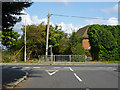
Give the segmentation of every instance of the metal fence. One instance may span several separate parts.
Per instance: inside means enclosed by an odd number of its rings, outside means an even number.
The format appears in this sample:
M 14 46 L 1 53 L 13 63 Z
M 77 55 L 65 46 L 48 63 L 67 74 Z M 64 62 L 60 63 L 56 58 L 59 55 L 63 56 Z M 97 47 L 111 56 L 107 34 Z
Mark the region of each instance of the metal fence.
M 55 63 L 56 62 L 83 62 L 84 64 L 85 60 L 85 55 L 47 55 L 47 59 L 46 60 L 46 55 L 38 55 L 39 61 L 38 63 L 49 62 Z

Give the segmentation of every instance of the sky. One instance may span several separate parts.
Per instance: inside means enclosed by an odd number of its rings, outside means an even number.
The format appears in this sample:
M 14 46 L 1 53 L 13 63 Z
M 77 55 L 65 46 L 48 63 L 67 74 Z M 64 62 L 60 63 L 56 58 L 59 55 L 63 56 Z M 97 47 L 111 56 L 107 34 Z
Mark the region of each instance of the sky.
M 54 27 L 55 24 L 60 25 L 62 26 L 62 30 L 66 32 L 67 33 L 72 33 L 73 30 L 77 31 L 78 29 L 87 25 L 98 24 L 113 25 L 117 25 L 118 23 L 118 3 L 116 2 L 34 2 L 31 7 L 27 8 L 27 9 L 22 11 L 22 12 L 28 14 L 26 15 L 22 15 L 22 20 L 21 22 L 16 24 L 14 28 L 14 30 L 22 34 L 22 31 L 19 29 L 23 26 L 21 25 L 25 25 L 25 21 L 26 19 L 26 24 L 30 24 L 29 25 L 33 24 L 37 25 L 44 21 L 46 25 L 47 23 L 47 18 L 49 8 L 50 10 L 50 14 L 57 14 L 71 16 L 89 17 L 96 18 L 103 18 L 107 20 L 100 19 L 96 19 L 82 18 L 68 17 L 56 16 L 52 15 L 50 18 L 50 25 L 51 23 Z

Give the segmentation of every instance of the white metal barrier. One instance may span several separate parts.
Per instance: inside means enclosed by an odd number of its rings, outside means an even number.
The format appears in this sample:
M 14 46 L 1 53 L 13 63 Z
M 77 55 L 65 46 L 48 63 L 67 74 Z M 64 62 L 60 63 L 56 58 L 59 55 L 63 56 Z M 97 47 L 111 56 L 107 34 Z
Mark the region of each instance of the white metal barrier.
M 46 60 L 46 55 L 38 55 L 39 61 L 38 63 L 46 62 L 52 62 L 50 63 L 61 62 L 65 62 L 63 63 L 68 62 L 83 62 L 84 64 L 85 60 L 85 55 L 47 55 L 47 61 Z

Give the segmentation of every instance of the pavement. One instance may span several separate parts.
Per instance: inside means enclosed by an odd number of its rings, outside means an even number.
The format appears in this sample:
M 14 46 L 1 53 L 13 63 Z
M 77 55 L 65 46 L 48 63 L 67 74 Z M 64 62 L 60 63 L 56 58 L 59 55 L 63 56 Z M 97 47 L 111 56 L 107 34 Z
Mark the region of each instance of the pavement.
M 92 64 L 70 65 L 28 65 L 24 64 L 20 65 L 11 64 L 9 65 L 3 65 L 3 68 L 7 68 L 17 70 L 21 70 L 25 71 L 29 73 L 29 75 L 28 79 L 23 82 L 22 83 L 17 85 L 15 88 L 21 88 L 19 89 L 28 88 L 78 88 L 82 89 L 82 88 L 86 90 L 91 90 L 91 88 L 95 88 L 95 90 L 100 90 L 97 88 L 106 88 L 106 90 L 116 90 L 118 87 L 118 82 L 120 78 L 120 73 L 119 75 L 120 70 L 119 65 L 115 64 Z M 105 89 L 100 89 L 103 90 Z
M 17 69 L 12 68 L 4 67 L 0 70 L 2 70 L 2 75 L 1 73 L 2 77 L 2 87 L 3 89 L 9 87 L 13 88 L 14 87 L 17 82 L 18 84 L 18 80 L 21 78 L 23 78 L 23 76 L 26 76 L 26 72 L 21 70 L 19 69 L 21 68 L 15 68 Z M 8 85 L 9 85 L 9 86 L 8 87 Z
M 0 65 L 90 65 L 93 64 L 91 65 L 95 64 L 106 65 L 106 63 L 98 62 L 45 62 L 41 63 L 0 63 Z M 112 63 L 110 64 L 115 65 L 117 64 L 112 64 Z

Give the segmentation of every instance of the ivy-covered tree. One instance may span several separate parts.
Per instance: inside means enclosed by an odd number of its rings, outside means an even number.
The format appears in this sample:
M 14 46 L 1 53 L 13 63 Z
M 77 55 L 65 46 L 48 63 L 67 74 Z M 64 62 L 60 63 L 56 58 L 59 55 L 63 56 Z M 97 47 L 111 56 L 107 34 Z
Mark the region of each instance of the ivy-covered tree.
M 120 29 L 119 28 L 118 29 L 119 25 L 115 26 L 105 25 L 101 25 L 95 24 L 97 25 L 93 25 L 89 26 L 88 33 L 90 44 L 91 48 L 90 52 L 91 50 L 91 54 L 94 60 L 119 60 L 119 54 L 118 50 L 119 46 L 118 44 L 119 40 L 118 33 Z

